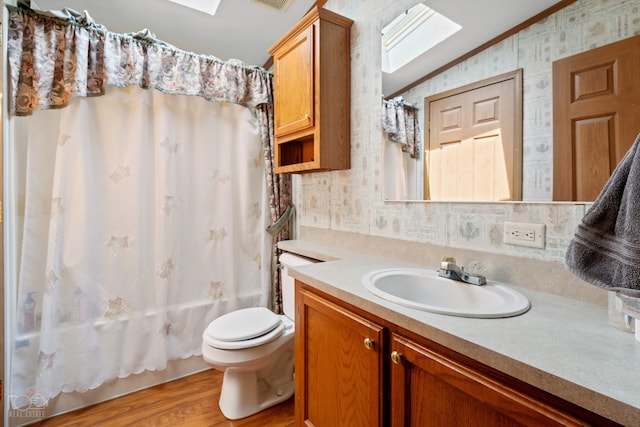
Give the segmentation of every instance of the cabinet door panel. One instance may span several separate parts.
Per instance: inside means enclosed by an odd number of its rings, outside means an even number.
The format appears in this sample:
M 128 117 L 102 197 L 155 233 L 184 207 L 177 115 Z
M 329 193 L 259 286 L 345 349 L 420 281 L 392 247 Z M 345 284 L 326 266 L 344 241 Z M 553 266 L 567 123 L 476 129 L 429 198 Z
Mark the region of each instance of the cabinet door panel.
M 313 127 L 314 123 L 314 63 L 313 59 L 314 49 L 314 25 L 311 26 L 291 40 L 282 48 L 274 58 L 274 102 L 275 136 L 280 136 L 305 129 Z
M 372 426 L 381 425 L 382 405 L 382 359 L 381 347 L 383 336 L 383 328 L 320 297 L 301 290 L 296 295 L 296 417 L 299 425 L 312 425 L 316 427 L 359 426 Z M 365 339 L 369 341 L 365 346 Z
M 393 426 L 467 426 L 471 427 L 544 426 L 570 426 L 587 425 L 582 422 L 496 381 L 398 335 L 393 334 L 391 350 L 399 355 L 398 363 L 392 363 L 391 372 L 391 417 Z

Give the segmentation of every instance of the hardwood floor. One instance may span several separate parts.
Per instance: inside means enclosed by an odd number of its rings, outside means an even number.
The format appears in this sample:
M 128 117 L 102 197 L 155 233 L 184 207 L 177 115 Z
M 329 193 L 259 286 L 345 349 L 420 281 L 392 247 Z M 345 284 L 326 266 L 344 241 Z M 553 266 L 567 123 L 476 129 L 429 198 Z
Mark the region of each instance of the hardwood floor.
M 294 416 L 294 399 L 291 398 L 284 402 L 250 417 L 235 421 L 227 420 L 218 409 L 222 373 L 214 370 L 210 370 L 198 374 L 147 389 L 116 399 L 55 417 L 32 425 L 50 427 L 58 426 L 71 427 L 99 426 L 112 427 L 134 426 L 155 427 L 169 426 L 174 427 L 199 427 L 203 426 L 220 427 L 259 426 L 282 427 L 290 427 L 295 425 Z

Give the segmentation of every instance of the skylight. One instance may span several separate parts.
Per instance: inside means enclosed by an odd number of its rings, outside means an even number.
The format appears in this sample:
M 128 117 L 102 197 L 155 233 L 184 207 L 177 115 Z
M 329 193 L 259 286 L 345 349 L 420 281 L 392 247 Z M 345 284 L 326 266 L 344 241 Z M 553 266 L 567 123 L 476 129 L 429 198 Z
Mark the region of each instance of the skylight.
M 221 0 L 168 0 L 171 2 L 197 10 L 214 16 L 218 8 Z
M 382 71 L 388 73 L 393 73 L 417 57 L 423 54 L 461 29 L 461 26 L 422 3 L 419 3 L 402 14 L 382 29 Z

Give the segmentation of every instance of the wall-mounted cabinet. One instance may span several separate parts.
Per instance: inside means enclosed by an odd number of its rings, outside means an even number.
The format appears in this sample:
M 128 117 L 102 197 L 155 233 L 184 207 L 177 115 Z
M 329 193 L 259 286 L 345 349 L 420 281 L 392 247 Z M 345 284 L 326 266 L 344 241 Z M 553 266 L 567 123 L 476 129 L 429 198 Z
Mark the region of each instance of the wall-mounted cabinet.
M 350 28 L 354 21 L 316 6 L 301 21 L 268 50 L 274 60 L 274 99 L 275 173 L 300 173 L 326 170 L 349 169 L 350 163 Z

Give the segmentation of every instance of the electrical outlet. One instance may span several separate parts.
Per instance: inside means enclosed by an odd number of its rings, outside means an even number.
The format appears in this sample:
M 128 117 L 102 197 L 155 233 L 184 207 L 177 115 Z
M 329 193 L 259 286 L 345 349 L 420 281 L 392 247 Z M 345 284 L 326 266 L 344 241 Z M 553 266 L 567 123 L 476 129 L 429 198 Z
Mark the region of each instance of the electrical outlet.
M 513 245 L 538 248 L 545 248 L 545 224 L 524 223 L 508 222 L 504 222 L 504 243 Z

